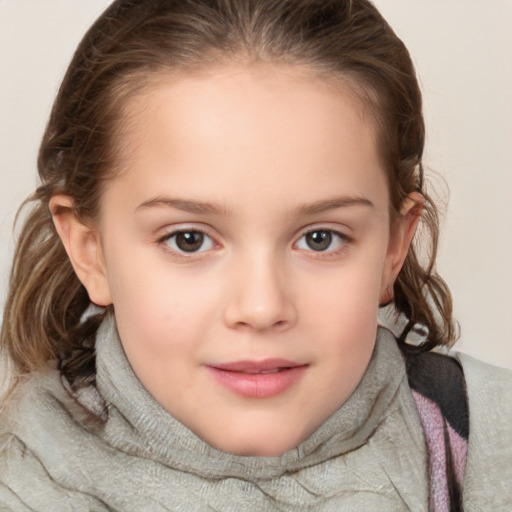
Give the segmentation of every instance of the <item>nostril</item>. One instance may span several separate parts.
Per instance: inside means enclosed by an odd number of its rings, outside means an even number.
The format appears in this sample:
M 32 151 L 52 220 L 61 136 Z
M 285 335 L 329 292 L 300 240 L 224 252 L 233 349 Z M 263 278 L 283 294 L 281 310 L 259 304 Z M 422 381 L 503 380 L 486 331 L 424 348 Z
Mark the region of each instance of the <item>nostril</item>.
M 288 299 L 277 286 L 245 286 L 234 295 L 225 306 L 224 313 L 224 320 L 227 325 L 232 328 L 243 329 L 249 329 L 261 331 L 274 330 L 282 331 L 287 329 L 295 323 L 297 313 L 293 300 Z

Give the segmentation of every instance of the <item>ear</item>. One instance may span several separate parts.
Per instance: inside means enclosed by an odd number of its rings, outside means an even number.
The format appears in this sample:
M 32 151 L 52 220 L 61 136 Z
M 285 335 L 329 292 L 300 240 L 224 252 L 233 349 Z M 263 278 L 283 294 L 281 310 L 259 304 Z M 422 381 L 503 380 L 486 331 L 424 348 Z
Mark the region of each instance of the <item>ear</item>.
M 420 219 L 424 204 L 424 197 L 418 192 L 412 192 L 406 198 L 401 209 L 399 218 L 392 222 L 389 243 L 382 277 L 380 297 L 380 304 L 388 304 L 393 298 L 393 294 L 392 289 L 395 281 L 403 265 L 406 258 L 414 235 Z
M 50 199 L 49 206 L 54 224 L 77 276 L 86 289 L 92 302 L 100 306 L 106 306 L 112 303 L 107 277 L 106 269 L 99 234 L 96 229 L 83 223 L 76 215 L 72 199 L 68 196 L 62 195 L 55 195 Z

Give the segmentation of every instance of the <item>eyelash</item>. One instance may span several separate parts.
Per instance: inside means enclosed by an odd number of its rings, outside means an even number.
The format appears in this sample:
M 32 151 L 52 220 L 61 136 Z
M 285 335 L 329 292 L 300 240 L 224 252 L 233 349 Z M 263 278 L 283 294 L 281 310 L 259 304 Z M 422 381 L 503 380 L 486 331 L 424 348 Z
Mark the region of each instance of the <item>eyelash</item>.
M 196 227 L 188 229 L 184 228 L 174 230 L 166 234 L 157 240 L 157 245 L 164 247 L 165 250 L 176 256 L 189 259 L 214 247 L 217 243 L 212 236 L 209 235 L 207 231 Z M 204 244 L 201 244 L 201 250 L 197 251 L 187 251 L 183 250 L 178 247 L 175 248 L 169 245 L 169 241 L 181 234 L 198 234 L 210 240 L 212 247 L 205 249 L 202 248 Z
M 331 228 L 326 228 L 320 226 L 303 232 L 297 241 L 294 246 L 298 245 L 300 241 L 309 235 L 316 233 L 327 233 L 331 237 L 329 245 L 333 242 L 333 238 L 337 238 L 338 240 L 339 247 L 332 249 L 328 249 L 316 251 L 310 248 L 308 249 L 303 249 L 305 252 L 310 253 L 311 257 L 319 258 L 324 260 L 337 257 L 347 250 L 349 245 L 354 240 L 341 232 Z
M 293 247 L 305 252 L 310 253 L 316 258 L 327 259 L 338 256 L 347 249 L 347 247 L 353 240 L 346 235 L 334 229 L 322 227 L 305 230 L 293 245 Z M 205 230 L 195 227 L 189 229 L 185 228 L 173 230 L 158 239 L 157 244 L 176 256 L 189 259 L 197 255 L 212 249 L 215 245 L 219 245 L 211 235 Z M 301 240 L 310 235 L 315 233 L 321 233 L 328 234 L 330 238 L 329 245 L 333 243 L 333 238 L 337 238 L 340 246 L 334 249 L 317 250 L 297 247 Z M 204 240 L 200 246 L 200 250 L 187 251 L 177 247 L 170 246 L 169 241 L 181 234 L 185 235 L 188 234 L 201 235 L 210 241 L 211 246 L 204 249 Z

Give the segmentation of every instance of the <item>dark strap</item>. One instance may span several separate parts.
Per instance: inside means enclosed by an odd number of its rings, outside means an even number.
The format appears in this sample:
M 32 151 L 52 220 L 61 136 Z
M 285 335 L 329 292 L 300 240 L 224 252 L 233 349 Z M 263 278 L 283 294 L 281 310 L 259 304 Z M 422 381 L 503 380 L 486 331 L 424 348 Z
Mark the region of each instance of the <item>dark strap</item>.
M 465 380 L 461 364 L 452 357 L 433 352 L 424 352 L 420 353 L 407 353 L 406 358 L 406 366 L 409 383 L 418 411 L 422 425 L 428 454 L 430 489 L 430 500 L 429 511 L 434 512 L 448 511 L 453 512 L 463 512 L 462 499 L 462 482 L 466 461 L 469 430 L 469 412 Z

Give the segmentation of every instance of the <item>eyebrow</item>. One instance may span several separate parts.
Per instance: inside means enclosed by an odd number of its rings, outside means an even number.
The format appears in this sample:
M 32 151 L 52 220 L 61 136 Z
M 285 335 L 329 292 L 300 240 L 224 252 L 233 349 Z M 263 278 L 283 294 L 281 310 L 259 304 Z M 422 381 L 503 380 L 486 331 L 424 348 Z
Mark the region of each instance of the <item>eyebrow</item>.
M 228 212 L 227 208 L 216 203 L 181 199 L 165 197 L 156 197 L 143 202 L 136 208 L 135 212 L 157 207 L 164 207 L 177 209 L 186 212 L 196 214 L 207 214 L 226 215 Z M 343 196 L 298 205 L 296 209 L 297 214 L 302 215 L 312 215 L 321 213 L 335 209 L 354 206 L 365 206 L 370 208 L 374 208 L 374 204 L 369 199 L 361 197 Z
M 309 215 L 318 214 L 335 209 L 354 206 L 363 206 L 371 208 L 375 208 L 374 204 L 367 198 L 355 196 L 356 197 L 348 196 L 341 196 L 339 197 L 334 197 L 329 199 L 308 203 L 301 205 L 297 208 L 297 213 Z
M 215 203 L 191 200 L 179 199 L 164 197 L 157 197 L 152 199 L 145 201 L 138 206 L 135 211 L 136 212 L 156 207 L 165 207 L 177 209 L 186 212 L 196 214 L 210 214 L 225 215 L 228 210 L 224 207 Z

